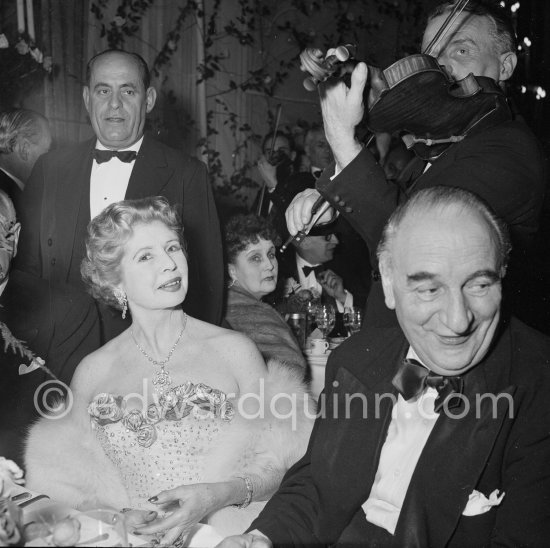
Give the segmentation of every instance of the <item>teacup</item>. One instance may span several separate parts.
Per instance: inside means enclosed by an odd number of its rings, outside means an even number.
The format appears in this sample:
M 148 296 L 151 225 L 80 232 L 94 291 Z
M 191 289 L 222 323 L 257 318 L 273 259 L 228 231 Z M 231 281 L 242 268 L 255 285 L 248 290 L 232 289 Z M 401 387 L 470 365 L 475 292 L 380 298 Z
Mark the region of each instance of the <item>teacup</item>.
M 308 349 L 311 354 L 316 355 L 325 354 L 329 349 L 329 342 L 324 339 L 308 339 Z

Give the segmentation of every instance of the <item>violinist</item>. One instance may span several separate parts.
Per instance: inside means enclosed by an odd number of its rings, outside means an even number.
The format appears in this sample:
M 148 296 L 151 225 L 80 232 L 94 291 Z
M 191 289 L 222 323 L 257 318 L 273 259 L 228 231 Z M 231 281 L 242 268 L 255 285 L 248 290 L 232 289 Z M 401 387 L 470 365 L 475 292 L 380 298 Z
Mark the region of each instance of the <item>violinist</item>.
M 276 189 L 279 182 L 287 179 L 294 170 L 294 163 L 297 155 L 292 137 L 283 131 L 277 130 L 266 135 L 263 140 L 262 145 L 262 154 L 257 163 L 258 170 L 262 179 L 263 186 L 259 192 L 252 209 L 259 215 L 266 217 L 273 207 L 274 201 L 272 198 L 272 194 Z
M 264 140 L 264 153 L 258 162 L 258 168 L 265 182 L 267 190 L 264 194 L 262 210 L 259 214 L 263 216 L 268 215 L 273 222 L 279 234 L 286 234 L 286 226 L 284 214 L 295 195 L 307 189 L 315 188 L 316 179 L 320 176 L 323 170 L 332 163 L 333 159 L 331 148 L 328 143 L 322 126 L 314 124 L 306 132 L 304 136 L 304 156 L 300 161 L 301 167 L 296 169 L 295 165 L 297 156 L 294 143 L 291 137 L 285 133 L 278 131 L 273 147 L 273 152 L 269 152 L 273 135 L 268 135 Z M 258 211 L 257 201 L 254 211 Z M 267 159 L 271 153 L 271 160 Z
M 543 160 L 540 145 L 530 130 L 522 121 L 514 119 L 505 101 L 479 119 L 461 140 L 451 144 L 437 157 L 428 162 L 420 160 L 412 163 L 405 187 L 388 181 L 382 168 L 369 151 L 356 137 L 355 128 L 362 120 L 375 94 L 369 93 L 369 105 L 363 103 L 363 94 L 368 82 L 374 88 L 376 75 L 369 79 L 369 68 L 360 61 L 352 71 L 350 87 L 340 80 L 319 85 L 325 132 L 336 161 L 317 182 L 316 189 L 308 190 L 296 197 L 286 212 L 288 231 L 293 235 L 309 223 L 311 208 L 321 194 L 332 206 L 318 221 L 327 222 L 340 213 L 365 240 L 372 255 L 376 248 L 383 225 L 397 205 L 406 200 L 414 191 L 437 185 L 445 185 L 467 189 L 482 197 L 509 226 L 514 250 L 508 275 L 510 283 L 506 291 L 508 300 L 519 317 L 529 323 L 529 311 L 522 308 L 521 287 L 526 282 L 519 271 L 522 264 L 528 266 L 528 254 L 539 225 L 539 215 L 544 193 Z M 459 81 L 469 75 L 491 78 L 501 86 L 511 78 L 517 63 L 515 34 L 507 11 L 495 2 L 471 0 L 449 27 L 432 54 L 454 80 Z M 395 325 L 395 316 L 385 312 L 381 284 L 374 282 L 367 303 L 365 325 Z M 422 44 L 423 52 L 459 0 L 441 3 L 428 17 Z

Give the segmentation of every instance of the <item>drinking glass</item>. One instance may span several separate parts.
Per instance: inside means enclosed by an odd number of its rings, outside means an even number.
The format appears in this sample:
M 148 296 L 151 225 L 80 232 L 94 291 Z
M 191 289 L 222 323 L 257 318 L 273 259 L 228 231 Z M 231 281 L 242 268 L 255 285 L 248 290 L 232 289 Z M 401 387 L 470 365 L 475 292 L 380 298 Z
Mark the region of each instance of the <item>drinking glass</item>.
M 333 305 L 327 304 L 319 304 L 315 310 L 315 319 L 317 327 L 323 334 L 323 338 L 327 338 L 328 333 L 330 333 L 334 327 L 335 322 L 336 318 L 336 311 Z
M 80 546 L 129 546 L 126 525 L 124 515 L 115 511 L 107 509 L 96 509 L 82 512 L 79 517 L 82 524 Z
M 360 329 L 362 324 L 363 318 L 363 313 L 361 308 L 357 307 L 346 307 L 344 310 L 344 317 L 343 315 L 344 324 L 350 335 L 357 333 Z

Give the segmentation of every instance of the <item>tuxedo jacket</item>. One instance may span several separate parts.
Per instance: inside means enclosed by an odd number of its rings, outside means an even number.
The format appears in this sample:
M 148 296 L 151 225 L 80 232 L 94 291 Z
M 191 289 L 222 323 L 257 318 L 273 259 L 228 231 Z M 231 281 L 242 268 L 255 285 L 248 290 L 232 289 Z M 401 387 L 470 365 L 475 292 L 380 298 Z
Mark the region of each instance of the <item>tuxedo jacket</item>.
M 395 208 L 414 191 L 438 185 L 458 187 L 471 191 L 485 200 L 500 218 L 507 223 L 512 237 L 513 253 L 505 289 L 509 305 L 523 321 L 528 321 L 530 310 L 522 292 L 522 286 L 529 275 L 529 256 L 539 224 L 545 184 L 543 156 L 539 142 L 523 122 L 512 119 L 508 110 L 502 107 L 481 121 L 463 141 L 453 144 L 423 173 L 425 162 L 415 162 L 406 187 L 387 181 L 383 171 L 373 156 L 366 148 L 337 176 L 331 181 L 332 169 L 326 169 L 317 183 L 317 188 L 364 239 L 370 251 L 372 264 L 377 265 L 375 253 L 384 225 Z M 384 306 L 381 283 L 373 283 L 367 306 L 365 324 L 381 327 L 396 325 L 395 315 Z
M 24 191 L 19 213 L 22 225 L 20 246 L 17 264 L 18 268 L 55 283 L 68 283 L 82 288 L 79 265 L 85 254 L 86 227 L 90 219 L 90 177 L 93 159 L 91 154 L 96 142 L 95 138 L 70 148 L 53 151 L 39 158 Z M 179 206 L 185 229 L 185 237 L 188 244 L 189 276 L 189 288 L 184 307 L 191 316 L 217 324 L 221 319 L 224 274 L 220 230 L 216 208 L 204 164 L 145 135 L 131 174 L 125 198 L 132 199 L 154 196 L 165 196 L 171 204 Z
M 465 375 L 464 394 L 470 402 L 456 409 L 457 418 L 440 414 L 417 463 L 406 494 L 395 531 L 381 546 L 416 547 L 546 546 L 550 535 L 550 410 L 548 403 L 550 385 L 550 339 L 514 319 L 508 324 L 503 323 L 486 358 Z M 366 521 L 361 506 L 369 496 L 390 422 L 393 402 L 397 395 L 391 381 L 408 348 L 408 344 L 399 328 L 363 330 L 349 339 L 332 352 L 328 362 L 324 391 L 319 400 L 320 409 L 305 456 L 288 471 L 278 491 L 251 527 L 259 529 L 279 546 L 321 546 L 336 543 L 341 536 L 354 538 L 347 531 L 350 522 Z M 462 515 L 473 489 L 487 496 L 497 488 L 505 493 L 501 504 L 482 514 L 471 516 Z M 355 536 L 355 545 L 371 546 L 368 535 L 362 538 Z
M 69 386 L 76 367 L 81 360 L 100 346 L 100 332 L 98 315 L 95 303 L 91 297 L 71 287 L 63 287 L 52 289 L 47 281 L 14 269 L 10 272 L 8 284 L 0 297 L 0 321 L 7 325 L 13 336 L 24 342 L 34 355 L 44 360 L 45 364 L 60 381 Z M 21 445 L 26 429 L 38 415 L 33 400 L 35 391 L 43 382 L 53 380 L 41 369 L 32 370 L 31 360 L 13 352 L 11 348 L 5 348 L 5 340 L 0 341 L 0 455 L 15 459 L 21 464 Z M 55 389 L 56 383 L 49 387 Z

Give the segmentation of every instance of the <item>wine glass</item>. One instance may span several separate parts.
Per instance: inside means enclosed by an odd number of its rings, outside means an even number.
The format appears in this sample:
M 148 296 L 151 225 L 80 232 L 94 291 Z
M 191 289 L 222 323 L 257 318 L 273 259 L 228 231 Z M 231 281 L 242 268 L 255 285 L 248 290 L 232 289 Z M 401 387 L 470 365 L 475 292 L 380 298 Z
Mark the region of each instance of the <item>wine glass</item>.
M 346 307 L 344 310 L 344 317 L 343 315 L 344 324 L 350 335 L 357 333 L 360 329 L 362 324 L 363 318 L 363 313 L 360 307 Z
M 327 338 L 328 333 L 330 333 L 334 327 L 336 318 L 336 311 L 334 306 L 330 304 L 319 304 L 315 310 L 315 320 L 318 328 L 323 334 L 323 338 Z

